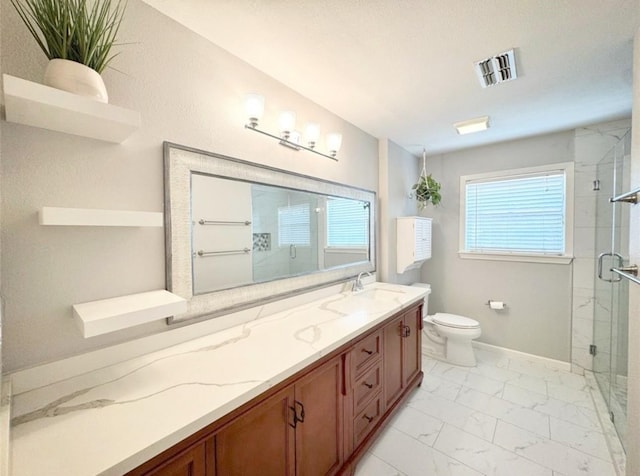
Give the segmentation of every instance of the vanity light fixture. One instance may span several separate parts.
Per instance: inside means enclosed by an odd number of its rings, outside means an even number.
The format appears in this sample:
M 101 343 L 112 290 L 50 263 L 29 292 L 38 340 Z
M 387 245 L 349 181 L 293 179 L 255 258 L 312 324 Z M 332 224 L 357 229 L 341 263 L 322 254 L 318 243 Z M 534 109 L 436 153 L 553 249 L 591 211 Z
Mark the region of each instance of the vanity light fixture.
M 484 116 L 472 119 L 455 123 L 453 125 L 459 135 L 462 135 L 477 132 L 483 131 L 489 128 L 489 116 Z
M 278 122 L 280 131 L 280 135 L 272 134 L 258 128 L 259 122 L 262 117 L 264 110 L 264 97 L 256 94 L 248 94 L 245 101 L 245 105 L 248 121 L 244 127 L 272 138 L 278 140 L 281 145 L 297 150 L 303 149 L 337 161 L 336 157 L 342 143 L 342 135 L 338 133 L 328 133 L 326 139 L 327 148 L 329 151 L 328 155 L 315 149 L 320 135 L 320 130 L 318 124 L 310 123 L 306 125 L 304 133 L 304 139 L 307 145 L 302 144 L 300 133 L 295 130 L 295 124 L 296 116 L 294 112 L 290 111 L 284 111 L 280 114 Z
M 320 135 L 320 130 L 318 125 L 314 123 L 308 123 L 305 128 L 305 137 L 307 144 L 309 148 L 314 149 L 316 145 Z
M 250 127 L 257 127 L 258 123 L 262 116 L 264 111 L 264 98 L 256 93 L 247 95 L 245 104 L 246 110 L 248 117 Z
M 296 117 L 294 112 L 290 111 L 283 111 L 280 115 L 279 119 L 279 123 L 281 134 L 282 139 L 287 140 L 290 138 L 291 132 L 294 129 Z
M 338 133 L 331 133 L 327 135 L 327 147 L 331 156 L 335 158 L 335 157 L 341 146 L 342 142 L 342 135 Z

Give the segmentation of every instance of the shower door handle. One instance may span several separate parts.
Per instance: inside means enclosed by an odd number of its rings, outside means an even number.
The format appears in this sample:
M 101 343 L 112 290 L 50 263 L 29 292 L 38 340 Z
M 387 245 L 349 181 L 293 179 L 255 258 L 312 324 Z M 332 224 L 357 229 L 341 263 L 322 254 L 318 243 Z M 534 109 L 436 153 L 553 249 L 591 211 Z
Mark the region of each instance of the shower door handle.
M 602 274 L 603 268 L 602 264 L 603 262 L 603 258 L 606 256 L 612 256 L 612 254 L 610 253 L 605 252 L 598 255 L 597 264 L 597 274 L 599 279 L 604 281 L 611 282 L 611 280 L 603 278 Z
M 617 258 L 619 261 L 618 267 L 621 267 L 625 259 L 618 253 L 613 253 L 605 252 L 598 255 L 598 261 L 597 259 L 598 264 L 597 268 L 598 272 L 598 278 L 606 282 L 618 282 L 623 278 L 615 279 L 616 278 L 608 279 L 604 278 L 602 274 L 603 270 L 603 261 L 604 257 L 608 256 Z
M 614 252 L 612 256 L 618 258 L 618 265 L 617 267 L 613 267 L 609 270 L 612 271 L 617 268 L 622 269 L 623 269 L 624 260 L 623 256 L 618 253 Z M 615 278 L 612 278 L 611 282 L 619 282 L 622 280 L 622 276 L 616 273 L 614 277 Z

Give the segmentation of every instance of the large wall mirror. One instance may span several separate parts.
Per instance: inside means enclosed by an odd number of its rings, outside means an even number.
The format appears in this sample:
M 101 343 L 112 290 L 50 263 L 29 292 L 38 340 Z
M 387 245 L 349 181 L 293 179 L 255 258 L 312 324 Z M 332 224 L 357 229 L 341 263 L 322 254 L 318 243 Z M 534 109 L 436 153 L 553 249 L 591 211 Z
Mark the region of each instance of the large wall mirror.
M 375 193 L 347 186 L 170 143 L 164 143 L 165 176 L 165 207 L 168 289 L 189 301 L 188 313 L 173 317 L 173 321 L 220 314 L 348 279 L 362 271 L 375 271 Z

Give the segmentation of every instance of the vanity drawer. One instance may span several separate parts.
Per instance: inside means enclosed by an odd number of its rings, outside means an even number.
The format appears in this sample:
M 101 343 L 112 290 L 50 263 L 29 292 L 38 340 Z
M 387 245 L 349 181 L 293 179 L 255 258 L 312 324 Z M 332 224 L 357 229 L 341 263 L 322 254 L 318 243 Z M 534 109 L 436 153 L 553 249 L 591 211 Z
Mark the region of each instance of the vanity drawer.
M 379 358 L 381 354 L 381 331 L 378 331 L 365 338 L 358 342 L 352 352 L 352 361 L 354 364 L 354 375 L 359 375 L 362 370 L 368 366 L 368 364 Z
M 372 369 L 363 374 L 360 378 L 356 379 L 354 386 L 354 413 L 357 414 L 362 410 L 364 406 L 371 397 L 373 395 L 381 389 L 381 383 L 382 363 L 378 362 Z
M 369 433 L 375 426 L 380 418 L 382 407 L 382 393 L 378 393 L 378 395 L 355 417 L 353 426 L 354 430 L 354 447 L 357 447 L 360 443 Z

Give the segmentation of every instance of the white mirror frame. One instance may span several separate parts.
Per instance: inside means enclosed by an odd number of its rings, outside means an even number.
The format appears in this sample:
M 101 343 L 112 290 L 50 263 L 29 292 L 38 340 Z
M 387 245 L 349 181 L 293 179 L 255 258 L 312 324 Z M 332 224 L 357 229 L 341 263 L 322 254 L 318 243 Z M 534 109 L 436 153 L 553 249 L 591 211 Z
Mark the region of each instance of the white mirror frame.
M 376 213 L 376 196 L 375 192 L 344 185 L 282 170 L 176 144 L 165 141 L 164 151 L 166 279 L 169 291 L 188 300 L 188 312 L 169 318 L 169 323 L 201 317 L 213 317 L 348 280 L 362 272 L 375 272 L 375 243 Z M 261 283 L 250 284 L 194 296 L 191 252 L 191 172 L 203 173 L 225 178 L 272 185 L 333 196 L 350 198 L 370 202 L 370 214 L 369 261 Z

